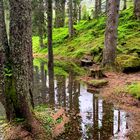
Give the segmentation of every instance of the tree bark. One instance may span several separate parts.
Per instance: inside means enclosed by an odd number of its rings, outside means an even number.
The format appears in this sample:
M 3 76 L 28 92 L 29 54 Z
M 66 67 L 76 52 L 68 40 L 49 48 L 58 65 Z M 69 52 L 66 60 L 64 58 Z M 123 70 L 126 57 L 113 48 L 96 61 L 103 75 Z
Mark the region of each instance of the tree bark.
M 48 8 L 48 13 L 47 11 L 48 17 L 48 67 L 49 83 L 49 90 L 50 98 L 50 102 L 53 102 L 54 100 L 54 61 L 53 54 L 52 39 L 52 0 L 48 0 L 48 4 L 47 2 Z
M 77 5 L 77 1 L 75 0 L 73 0 L 73 6 L 74 4 L 73 9 L 73 20 L 74 24 L 77 24 L 77 19 L 78 15 L 77 12 L 78 14 Z
M 0 26 L 1 30 L 0 28 L 1 32 L 1 36 L 2 46 L 4 47 L 2 47 L 4 52 L 7 58 L 8 56 L 9 58 L 9 51 L 10 51 L 9 47 L 7 34 L 6 29 L 5 19 L 4 15 L 4 11 L 3 0 L 0 0 L 0 18 L 1 16 L 0 20 L 0 24 L 1 28 Z
M 39 40 L 40 44 L 40 48 L 44 48 L 43 38 L 44 32 L 44 27 L 45 21 L 44 17 L 45 19 L 44 12 L 44 4 L 43 0 L 40 0 L 39 3 L 38 15 L 39 21 L 38 20 L 39 25 L 38 26 Z
M 98 14 L 102 14 L 101 13 L 102 7 L 101 9 L 102 4 L 102 0 L 99 0 L 98 5 Z
M 108 10 L 108 0 L 106 0 L 106 10 L 105 8 L 106 12 L 105 10 L 106 14 Z
M 1 101 L 4 106 L 5 107 L 6 107 L 5 105 L 5 101 L 4 86 L 5 86 L 4 81 L 4 65 L 7 61 L 8 63 L 9 58 L 8 60 L 9 56 L 9 50 L 8 39 L 6 29 L 5 19 L 4 14 L 5 16 L 4 11 L 4 5 L 3 0 L 0 0 L 0 18 L 1 16 L 0 21 L 0 86 L 1 98 L 2 96 Z
M 119 10 L 120 0 L 109 0 L 108 7 L 108 11 L 107 15 L 108 15 L 106 27 L 105 34 L 105 46 L 103 52 L 103 60 L 102 62 L 103 66 L 108 65 L 113 65 L 115 61 L 116 54 L 117 38 L 117 30 L 118 26 Z
M 74 33 L 73 20 L 73 11 L 72 0 L 69 0 L 69 6 L 68 4 L 69 14 L 69 36 L 70 38 L 73 37 Z
M 66 0 L 55 0 L 55 27 L 57 28 L 64 27 L 65 23 L 65 4 Z
M 13 119 L 18 118 L 22 118 L 28 121 L 32 119 L 32 114 L 29 105 L 28 99 L 28 95 L 30 95 L 30 88 L 29 75 L 32 73 L 29 73 L 29 62 L 31 61 L 29 55 L 31 55 L 32 57 L 31 50 L 31 0 L 25 0 L 27 1 L 19 0 L 20 1 L 15 0 L 11 0 L 9 1 L 10 5 L 10 42 L 11 64 L 10 63 L 12 72 L 10 76 L 7 76 L 7 81 L 5 86 L 6 88 L 5 92 L 6 96 L 6 102 L 7 118 L 9 121 L 13 121 Z
M 80 23 L 81 19 L 81 5 L 79 5 L 78 8 L 78 20 Z
M 94 13 L 95 11 L 94 15 L 96 19 L 97 18 L 101 12 L 101 2 L 103 1 L 99 0 L 95 0 L 95 10 Z
M 136 19 L 140 20 L 140 0 L 134 0 L 134 14 L 136 18 Z
M 3 31 L 4 17 L 4 12 L 3 14 L 4 11 L 3 6 L 3 2 L 4 1 L 0 0 L 0 18 L 1 16 L 0 21 L 0 95 L 3 94 L 3 55 L 4 57 L 3 53 L 4 55 L 3 48 Z
M 94 13 L 95 11 L 94 15 L 96 19 L 98 16 L 98 0 L 95 0 L 95 10 Z

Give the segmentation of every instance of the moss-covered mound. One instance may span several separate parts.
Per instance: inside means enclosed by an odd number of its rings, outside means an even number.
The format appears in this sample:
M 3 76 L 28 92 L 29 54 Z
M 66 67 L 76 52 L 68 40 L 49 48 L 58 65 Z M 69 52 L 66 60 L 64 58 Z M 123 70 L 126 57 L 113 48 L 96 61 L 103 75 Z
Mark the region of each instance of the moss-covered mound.
M 127 89 L 128 93 L 132 95 L 138 99 L 140 99 L 140 82 L 136 82 L 134 83 L 133 83 L 127 86 Z
M 108 81 L 104 79 L 102 79 L 94 80 L 96 79 L 89 81 L 89 85 L 95 87 L 95 88 L 99 88 L 107 85 L 108 83 Z
M 135 54 L 130 55 L 123 54 L 119 55 L 118 55 L 116 59 L 116 62 L 119 67 L 120 67 L 123 72 L 127 72 L 136 71 L 140 70 L 140 57 L 139 59 L 138 55 L 133 55 Z

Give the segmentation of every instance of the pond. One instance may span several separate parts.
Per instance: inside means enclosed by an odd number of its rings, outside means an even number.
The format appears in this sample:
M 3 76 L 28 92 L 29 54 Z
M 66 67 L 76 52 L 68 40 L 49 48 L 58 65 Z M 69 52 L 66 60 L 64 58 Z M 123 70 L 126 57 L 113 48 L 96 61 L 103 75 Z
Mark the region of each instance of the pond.
M 47 64 L 40 62 L 40 66 L 35 66 L 34 69 L 34 95 L 35 105 L 44 104 L 49 104 L 52 108 L 56 110 L 61 107 L 63 107 L 69 116 L 71 121 L 70 122 L 66 127 L 66 132 L 61 135 L 62 136 L 57 137 L 57 140 L 110 140 L 108 139 L 117 140 L 123 140 L 127 139 L 127 133 L 129 128 L 128 127 L 127 114 L 125 111 L 121 110 L 115 108 L 113 104 L 106 103 L 106 102 L 96 94 L 88 92 L 86 84 L 82 83 L 82 82 L 77 80 L 76 75 L 71 71 L 69 72 L 67 76 L 60 75 L 56 74 L 54 79 L 52 79 L 54 82 L 54 90 L 49 95 L 49 88 L 47 71 L 45 67 L 47 66 Z

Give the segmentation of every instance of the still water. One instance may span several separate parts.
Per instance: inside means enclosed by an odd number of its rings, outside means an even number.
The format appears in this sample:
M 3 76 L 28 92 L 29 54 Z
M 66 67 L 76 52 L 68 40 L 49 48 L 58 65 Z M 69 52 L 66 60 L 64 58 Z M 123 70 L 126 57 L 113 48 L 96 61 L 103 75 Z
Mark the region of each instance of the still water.
M 54 88 L 53 93 L 49 94 L 49 88 L 47 71 L 45 69 L 45 63 L 40 63 L 40 67 L 36 66 L 34 68 L 34 97 L 35 103 L 36 105 L 43 104 L 49 104 L 52 108 L 56 110 L 60 107 L 63 107 L 66 111 L 69 116 L 71 121 L 70 122 L 66 128 L 66 132 L 61 135 L 61 136 L 56 139 L 59 140 L 111 140 L 125 140 L 127 139 L 126 135 L 128 130 L 127 113 L 122 110 L 116 109 L 115 108 L 112 104 L 107 103 L 95 94 L 91 93 L 87 91 L 87 86 L 81 82 L 77 80 L 76 81 L 76 76 L 71 72 L 69 72 L 68 76 L 62 76 L 58 75 L 53 79 L 51 80 L 54 80 Z

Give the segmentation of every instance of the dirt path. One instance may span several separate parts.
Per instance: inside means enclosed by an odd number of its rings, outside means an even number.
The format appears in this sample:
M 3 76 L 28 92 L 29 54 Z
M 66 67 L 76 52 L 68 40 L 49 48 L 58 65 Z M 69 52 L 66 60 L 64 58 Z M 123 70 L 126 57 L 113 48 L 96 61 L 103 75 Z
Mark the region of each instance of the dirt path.
M 108 85 L 100 89 L 100 96 L 104 98 L 107 102 L 110 102 L 116 105 L 114 106 L 120 108 L 128 112 L 129 122 L 129 128 L 131 128 L 131 133 L 129 137 L 133 140 L 140 140 L 140 101 L 139 101 L 133 97 L 122 91 L 121 94 L 119 91 L 118 93 L 114 91 L 116 91 L 122 89 L 127 85 L 133 82 L 140 81 L 140 72 L 138 73 L 130 74 L 118 73 L 110 72 L 106 72 L 108 73 L 104 73 L 108 76 L 105 79 L 109 81 Z M 92 78 L 87 77 L 83 80 L 86 81 L 87 81 L 91 79 Z

